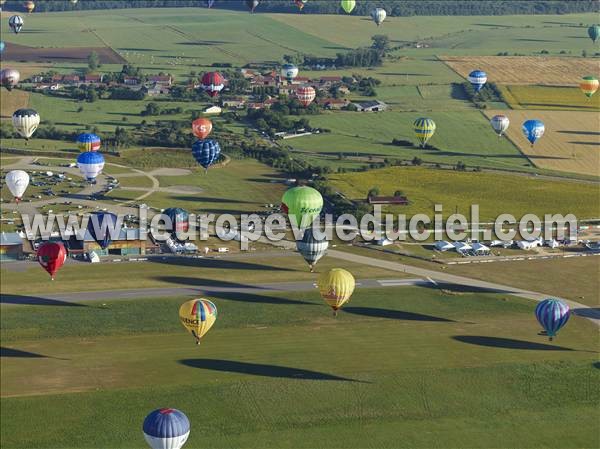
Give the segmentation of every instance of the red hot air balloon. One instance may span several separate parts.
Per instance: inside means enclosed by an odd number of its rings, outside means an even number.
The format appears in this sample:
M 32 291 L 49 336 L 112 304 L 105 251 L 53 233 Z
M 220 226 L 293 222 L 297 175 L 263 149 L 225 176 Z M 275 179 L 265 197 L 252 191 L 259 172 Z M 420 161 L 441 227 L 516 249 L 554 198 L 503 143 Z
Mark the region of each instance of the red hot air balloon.
M 296 95 L 299 101 L 304 107 L 308 107 L 312 103 L 316 96 L 316 90 L 311 86 L 302 86 L 296 90 Z
M 219 93 L 224 88 L 225 80 L 221 74 L 217 72 L 208 72 L 202 77 L 201 82 L 203 90 L 211 97 L 216 97 Z
M 200 118 L 192 121 L 192 130 L 194 135 L 200 139 L 206 139 L 211 132 L 213 126 L 211 121 L 205 118 Z
M 62 267 L 66 260 L 67 256 L 67 251 L 62 243 L 54 242 L 45 242 L 38 247 L 37 254 L 37 259 L 40 264 L 50 275 L 53 281 L 56 272 Z

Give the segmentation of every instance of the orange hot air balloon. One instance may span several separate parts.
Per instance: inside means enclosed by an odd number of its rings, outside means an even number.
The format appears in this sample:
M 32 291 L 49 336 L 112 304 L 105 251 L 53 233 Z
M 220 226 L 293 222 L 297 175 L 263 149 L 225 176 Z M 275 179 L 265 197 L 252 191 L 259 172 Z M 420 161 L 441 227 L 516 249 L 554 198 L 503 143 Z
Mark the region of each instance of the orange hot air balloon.
M 211 121 L 205 118 L 200 118 L 192 121 L 192 130 L 194 135 L 200 139 L 206 139 L 210 135 L 213 126 Z
M 32 13 L 35 8 L 35 3 L 32 1 L 26 1 L 25 3 L 24 1 L 24 6 L 25 10 L 29 13 Z

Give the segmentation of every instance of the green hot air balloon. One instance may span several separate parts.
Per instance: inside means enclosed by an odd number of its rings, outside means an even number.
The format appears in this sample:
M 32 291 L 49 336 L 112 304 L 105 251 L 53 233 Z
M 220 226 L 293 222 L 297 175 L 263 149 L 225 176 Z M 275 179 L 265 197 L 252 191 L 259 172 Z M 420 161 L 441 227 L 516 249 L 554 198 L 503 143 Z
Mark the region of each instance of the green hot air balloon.
M 288 215 L 291 223 L 301 229 L 308 227 L 319 215 L 323 206 L 323 199 L 321 194 L 313 188 L 306 186 L 302 186 L 289 189 L 285 192 L 282 198 L 282 211 Z
M 352 13 L 356 5 L 356 1 L 354 0 L 341 0 L 341 6 L 344 11 L 348 14 Z
M 588 35 L 592 40 L 595 43 L 597 41 L 600 36 L 600 25 L 593 25 L 588 28 Z
M 426 118 L 419 118 L 413 122 L 413 127 L 414 131 L 417 138 L 422 147 L 425 147 L 428 141 L 433 135 L 436 129 L 436 124 L 432 119 Z

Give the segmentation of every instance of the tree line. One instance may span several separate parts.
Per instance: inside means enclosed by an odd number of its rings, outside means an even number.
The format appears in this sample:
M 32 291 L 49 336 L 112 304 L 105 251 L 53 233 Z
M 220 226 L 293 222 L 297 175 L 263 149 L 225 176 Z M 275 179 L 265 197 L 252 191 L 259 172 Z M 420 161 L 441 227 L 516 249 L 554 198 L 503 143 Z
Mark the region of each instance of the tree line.
M 550 0 L 448 0 L 444 1 L 424 0 L 380 0 L 359 2 L 352 15 L 367 15 L 375 7 L 384 7 L 390 16 L 441 15 L 500 15 L 523 14 L 559 14 L 593 12 L 600 12 L 600 3 L 596 0 L 572 0 L 568 1 Z M 67 0 L 36 0 L 36 12 L 105 9 L 167 7 L 205 7 L 205 2 L 201 0 L 81 0 L 74 6 Z M 342 14 L 338 0 L 310 0 L 302 11 L 303 14 Z M 259 13 L 276 12 L 298 13 L 297 7 L 289 0 L 263 0 L 255 12 Z M 246 10 L 245 1 L 217 0 L 213 8 L 233 10 Z M 4 7 L 7 11 L 23 11 L 22 0 L 8 0 Z

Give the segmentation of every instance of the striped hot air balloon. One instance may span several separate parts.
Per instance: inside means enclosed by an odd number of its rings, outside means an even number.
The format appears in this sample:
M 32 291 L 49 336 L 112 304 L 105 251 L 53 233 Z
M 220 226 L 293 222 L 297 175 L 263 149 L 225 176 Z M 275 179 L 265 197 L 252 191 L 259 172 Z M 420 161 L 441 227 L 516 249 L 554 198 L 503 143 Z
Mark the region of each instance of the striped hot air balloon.
M 510 122 L 508 117 L 504 115 L 496 115 L 489 121 L 492 127 L 500 138 L 507 130 L 509 128 Z
M 37 129 L 40 122 L 40 116 L 35 110 L 31 109 L 18 109 L 13 113 L 12 118 L 12 122 L 15 129 L 21 136 L 27 140 L 32 136 Z
M 296 91 L 296 96 L 301 104 L 305 107 L 307 107 L 313 102 L 316 97 L 316 93 L 315 89 L 311 86 L 301 86 Z
M 176 409 L 170 408 L 162 408 L 152 411 L 145 419 L 143 425 L 143 432 L 145 440 L 152 449 L 181 449 L 189 437 L 190 429 L 190 423 L 186 415 L 182 412 Z
M 590 99 L 598 89 L 600 84 L 598 79 L 593 76 L 586 76 L 582 78 L 582 79 L 579 85 L 583 93 Z
M 335 316 L 337 316 L 337 311 L 347 302 L 348 302 L 355 288 L 355 279 L 351 273 L 341 268 L 335 268 L 321 274 L 318 279 L 317 283 L 320 294 L 324 300 L 333 310 Z
M 348 14 L 352 13 L 356 6 L 356 0 L 341 0 L 341 6 L 345 13 Z
M 9 26 L 15 34 L 18 34 L 21 30 L 24 24 L 24 21 L 22 17 L 18 15 L 14 15 L 9 18 Z
M 225 80 L 222 75 L 218 72 L 209 72 L 204 74 L 201 80 L 201 84 L 202 88 L 208 95 L 212 97 L 216 97 L 223 89 L 225 84 Z
M 479 92 L 483 88 L 487 81 L 487 75 L 484 71 L 480 70 L 475 70 L 470 72 L 468 76 L 468 80 L 474 88 L 475 92 Z
M 193 299 L 182 304 L 179 310 L 179 316 L 182 324 L 193 336 L 196 340 L 196 344 L 200 344 L 201 339 L 210 329 L 214 324 L 217 318 L 217 309 L 214 303 L 206 299 L 201 298 L 199 299 Z
M 196 161 L 207 171 L 210 165 L 212 165 L 218 158 L 221 152 L 220 144 L 216 140 L 210 139 L 206 139 L 204 140 L 199 140 L 194 143 L 192 147 L 192 154 Z
M 91 133 L 83 133 L 78 136 L 76 142 L 78 147 L 80 151 L 84 152 L 89 151 L 98 151 L 101 146 L 101 141 L 100 137 L 95 134 Z
M 417 138 L 422 147 L 424 148 L 429 140 L 434 134 L 436 129 L 436 124 L 432 119 L 428 118 L 419 118 L 414 121 L 413 126 L 414 131 Z
M 105 163 L 104 157 L 98 152 L 91 152 L 86 152 L 80 153 L 77 159 L 77 165 L 81 172 L 88 182 L 95 183 L 96 178 L 102 171 L 104 167 Z
M 570 310 L 568 305 L 564 302 L 558 299 L 549 298 L 544 300 L 537 304 L 535 311 L 535 314 L 538 321 L 541 324 L 549 338 L 551 342 L 556 335 L 556 334 L 567 322 L 570 316 Z
M 322 239 L 317 239 L 315 236 L 312 228 L 308 228 L 304 232 L 302 239 L 296 242 L 297 249 L 298 251 L 309 265 L 311 273 L 313 272 L 315 264 L 325 255 L 329 245 L 329 241 L 325 237 Z

